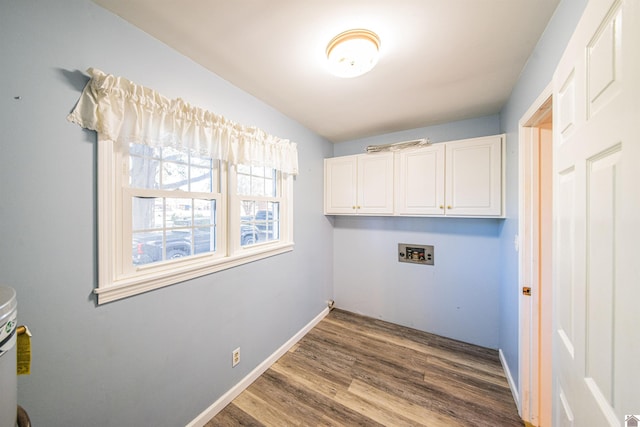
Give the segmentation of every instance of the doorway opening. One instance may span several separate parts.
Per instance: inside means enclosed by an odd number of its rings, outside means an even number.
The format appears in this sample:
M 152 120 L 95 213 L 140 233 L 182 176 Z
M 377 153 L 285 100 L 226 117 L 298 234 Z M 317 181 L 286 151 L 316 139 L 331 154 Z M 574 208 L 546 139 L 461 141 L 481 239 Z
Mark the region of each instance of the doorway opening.
M 519 152 L 520 158 L 519 181 L 520 217 L 519 232 L 520 238 L 519 275 L 522 291 L 520 296 L 519 387 L 521 418 L 533 426 L 551 426 L 552 414 L 551 406 L 552 394 L 552 258 L 552 210 L 553 202 L 552 187 L 553 141 L 553 107 L 551 87 L 548 87 L 522 118 L 519 129 Z

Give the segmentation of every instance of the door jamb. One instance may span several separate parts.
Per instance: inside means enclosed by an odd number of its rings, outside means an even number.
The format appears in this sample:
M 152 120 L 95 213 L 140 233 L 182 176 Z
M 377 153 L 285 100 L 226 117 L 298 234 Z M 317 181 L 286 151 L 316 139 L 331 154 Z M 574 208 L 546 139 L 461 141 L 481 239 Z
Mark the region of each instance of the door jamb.
M 552 84 L 550 83 L 542 92 L 522 117 L 519 122 L 519 237 L 516 241 L 519 253 L 519 376 L 520 416 L 525 422 L 538 426 L 541 420 L 540 383 L 540 348 L 541 340 L 546 339 L 540 334 L 550 334 L 546 338 L 550 338 L 551 331 L 540 330 L 541 313 L 543 309 L 540 304 L 539 274 L 541 261 L 539 257 L 540 231 L 540 190 L 539 185 L 540 165 L 539 144 L 540 132 L 539 123 L 549 114 L 552 107 Z M 521 289 L 526 286 L 531 288 L 531 296 L 524 296 Z M 544 313 L 552 313 L 552 307 L 544 307 Z

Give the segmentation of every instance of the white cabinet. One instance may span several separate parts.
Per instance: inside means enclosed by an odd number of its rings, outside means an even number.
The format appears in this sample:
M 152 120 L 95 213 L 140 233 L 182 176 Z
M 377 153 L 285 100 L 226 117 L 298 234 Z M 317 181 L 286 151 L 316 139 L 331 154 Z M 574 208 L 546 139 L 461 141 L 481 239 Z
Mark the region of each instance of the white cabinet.
M 357 156 L 345 156 L 326 159 L 324 161 L 325 175 L 324 214 L 354 214 L 357 203 Z
M 402 215 L 441 215 L 445 213 L 444 207 L 445 189 L 445 148 L 444 144 L 436 144 L 427 147 L 413 150 L 404 150 L 396 153 L 395 205 L 395 213 Z
M 503 164 L 502 159 L 503 137 L 500 135 L 447 143 L 445 158 L 445 200 L 446 216 L 503 216 Z
M 503 215 L 503 135 L 493 136 L 435 144 L 424 148 L 396 152 L 396 194 L 395 211 L 396 215 L 421 216 L 425 215 L 448 216 L 474 216 L 499 217 Z
M 503 136 L 497 135 L 436 144 L 415 150 L 408 150 L 396 152 L 396 194 L 395 211 L 396 215 L 479 216 L 499 217 L 503 215 L 503 166 L 502 162 Z
M 394 160 L 393 153 L 375 153 L 340 157 L 325 159 L 325 193 L 324 206 L 325 214 L 358 215 L 393 215 L 393 186 L 394 174 L 393 170 Z
M 440 143 L 421 148 L 382 153 L 347 156 L 325 159 L 325 197 L 324 204 L 325 214 L 356 215 L 440 216 L 463 217 L 504 217 L 504 135 L 492 136 Z

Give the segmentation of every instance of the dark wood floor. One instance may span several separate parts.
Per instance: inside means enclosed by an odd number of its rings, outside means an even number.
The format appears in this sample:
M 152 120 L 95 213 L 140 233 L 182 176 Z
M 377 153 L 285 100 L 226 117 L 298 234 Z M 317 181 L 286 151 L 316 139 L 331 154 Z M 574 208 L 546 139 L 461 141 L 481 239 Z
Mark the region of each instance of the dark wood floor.
M 448 339 L 335 309 L 248 388 L 211 420 L 206 426 L 422 426 L 524 426 L 519 417 L 496 351 Z

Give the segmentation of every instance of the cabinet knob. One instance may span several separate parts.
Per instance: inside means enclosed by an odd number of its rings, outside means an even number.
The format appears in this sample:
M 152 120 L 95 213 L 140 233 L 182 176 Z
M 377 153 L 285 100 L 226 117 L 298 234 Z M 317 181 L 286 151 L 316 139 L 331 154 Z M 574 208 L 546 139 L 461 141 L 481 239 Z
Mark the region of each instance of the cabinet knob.
M 453 206 L 449 205 L 448 204 L 447 209 L 452 209 L 452 207 Z
M 444 205 L 440 205 L 439 208 L 440 209 L 444 209 Z
M 355 205 L 351 207 L 353 208 L 351 209 L 354 209 L 355 211 L 356 207 Z

